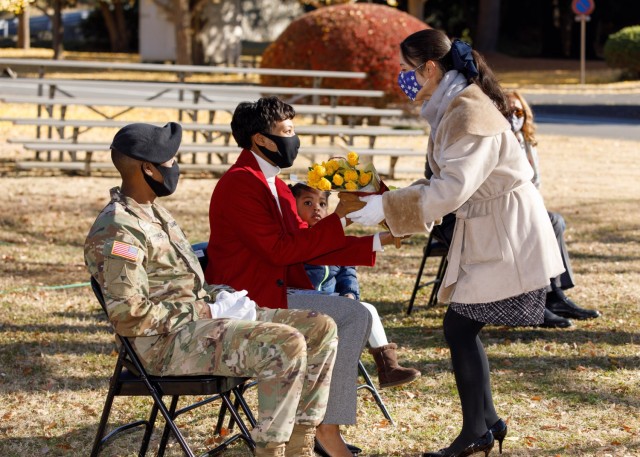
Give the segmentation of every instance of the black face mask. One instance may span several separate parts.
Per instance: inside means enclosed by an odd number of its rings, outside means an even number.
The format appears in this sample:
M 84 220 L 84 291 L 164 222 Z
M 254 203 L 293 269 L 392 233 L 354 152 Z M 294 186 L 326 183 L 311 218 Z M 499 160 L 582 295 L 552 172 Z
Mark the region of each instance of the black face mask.
M 259 145 L 257 146 L 265 156 L 276 165 L 281 168 L 290 168 L 298 154 L 300 143 L 299 137 L 296 135 L 289 137 L 278 136 L 266 133 L 260 133 L 264 136 L 270 139 L 276 144 L 277 148 L 276 152 L 270 150 L 263 146 Z
M 163 182 L 159 182 L 153 179 L 154 178 L 143 171 L 143 175 L 146 182 L 158 197 L 162 197 L 170 195 L 176 191 L 180 174 L 180 170 L 177 162 L 174 161 L 173 165 L 169 167 L 153 164 L 163 177 Z

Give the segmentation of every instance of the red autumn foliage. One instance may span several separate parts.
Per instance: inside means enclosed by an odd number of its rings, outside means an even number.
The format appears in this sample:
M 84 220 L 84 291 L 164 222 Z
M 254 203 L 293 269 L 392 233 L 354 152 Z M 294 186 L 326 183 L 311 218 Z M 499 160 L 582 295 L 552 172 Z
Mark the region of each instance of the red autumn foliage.
M 425 23 L 410 15 L 387 6 L 369 3 L 357 3 L 324 7 L 306 14 L 292 22 L 285 31 L 265 50 L 260 67 L 315 70 L 367 72 L 368 76 L 362 79 L 323 78 L 322 87 L 347 89 L 382 90 L 386 95 L 382 98 L 340 98 L 339 104 L 385 106 L 392 102 L 406 102 L 406 96 L 398 89 L 397 80 L 399 69 L 399 44 L 409 34 L 429 27 Z M 293 87 L 313 87 L 312 78 L 273 76 L 262 76 L 262 85 Z

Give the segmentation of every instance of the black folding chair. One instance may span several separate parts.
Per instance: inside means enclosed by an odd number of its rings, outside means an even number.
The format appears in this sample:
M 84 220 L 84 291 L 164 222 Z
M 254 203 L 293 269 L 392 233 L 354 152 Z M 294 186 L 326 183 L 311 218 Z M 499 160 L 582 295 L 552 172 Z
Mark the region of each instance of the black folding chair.
M 202 456 L 216 456 L 237 440 L 242 440 L 252 449 L 256 448 L 248 429 L 239 414 L 238 404 L 252 426 L 255 426 L 255 421 L 243 397 L 244 387 L 247 379 L 218 376 L 155 376 L 147 374 L 129 339 L 116 334 L 120 347 L 119 353 L 91 453 L 91 457 L 97 457 L 103 445 L 121 433 L 139 427 L 144 427 L 145 431 L 138 455 L 145 456 L 148 449 L 158 412 L 164 417 L 165 425 L 157 455 L 163 457 L 170 434 L 174 435 L 186 456 L 195 457 L 175 421 L 178 416 L 199 407 L 217 400 L 223 401 L 218 414 L 218 422 L 214 433 L 221 434 L 221 425 L 228 410 L 241 431 L 227 438 L 213 449 L 206 452 Z M 116 428 L 104 435 L 115 396 L 152 396 L 153 405 L 148 419 L 135 421 Z M 180 409 L 176 407 L 181 396 L 205 396 L 206 398 Z M 100 286 L 95 279 L 91 277 L 91 285 L 94 293 L 106 314 L 106 306 Z M 168 408 L 163 400 L 162 396 L 171 396 L 171 402 Z
M 426 307 L 427 309 L 437 305 L 437 294 L 445 273 L 447 265 L 447 257 L 450 241 L 442 226 L 436 225 L 430 233 L 423 250 L 423 255 L 417 275 L 407 311 L 407 315 L 410 315 L 413 309 L 418 291 L 428 286 L 432 286 L 430 295 Z M 421 282 L 426 262 L 429 257 L 439 257 L 438 269 L 434 278 L 425 282 Z

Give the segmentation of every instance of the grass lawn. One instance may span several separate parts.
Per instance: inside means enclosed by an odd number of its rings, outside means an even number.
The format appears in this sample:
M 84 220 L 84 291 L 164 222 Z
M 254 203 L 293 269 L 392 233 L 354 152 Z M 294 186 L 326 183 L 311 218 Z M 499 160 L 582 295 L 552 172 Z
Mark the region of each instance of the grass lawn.
M 509 423 L 510 431 L 504 445 L 504 456 L 640 456 L 640 237 L 640 170 L 637 165 L 640 143 L 543 135 L 539 136 L 544 198 L 549 210 L 561 212 L 567 222 L 566 236 L 578 285 L 567 294 L 584 307 L 600 309 L 602 318 L 576 322 L 573 328 L 561 330 L 488 326 L 481 333 L 491 364 L 494 398 L 499 413 Z M 115 177 L 34 176 L 5 173 L 0 178 L 0 422 L 0 456 L 88 456 L 115 361 L 114 347 L 107 323 L 89 287 L 81 250 L 85 236 L 95 217 L 108 200 L 108 189 L 120 183 Z M 391 340 L 399 344 L 401 361 L 422 371 L 423 377 L 408 386 L 380 391 L 397 425 L 388 424 L 367 392 L 359 392 L 358 425 L 344 428 L 347 440 L 364 448 L 364 456 L 412 456 L 443 447 L 457 434 L 461 421 L 456 389 L 441 328 L 445 306 L 424 310 L 428 290 L 419 296 L 418 307 L 410 317 L 405 314 L 426 236 L 417 235 L 405 240 L 402 249 L 389 248 L 379 256 L 375 268 L 359 268 L 364 300 L 377 305 Z M 207 210 L 215 179 L 182 179 L 177 194 L 163 200 L 193 243 L 208 239 Z M 189 439 L 201 453 L 212 441 L 217 409 L 206 406 L 181 419 Z M 121 422 L 145 416 L 150 405 L 147 399 L 116 399 L 113 421 Z M 101 456 L 134 456 L 142 434 L 136 431 L 107 446 Z M 7 137 L 20 134 L 10 124 L 0 124 L 0 170 L 18 154 L 14 146 L 3 144 Z M 405 186 L 418 177 L 422 164 L 417 160 L 410 169 L 389 184 Z M 224 455 L 250 456 L 240 445 Z M 365 352 L 362 357 L 372 375 L 375 371 L 371 357 Z M 427 275 L 435 274 L 436 260 L 429 261 Z M 166 455 L 183 455 L 174 443 Z M 407 140 L 422 148 L 425 138 Z M 353 226 L 352 233 L 366 232 Z M 247 395 L 254 404 L 254 392 Z

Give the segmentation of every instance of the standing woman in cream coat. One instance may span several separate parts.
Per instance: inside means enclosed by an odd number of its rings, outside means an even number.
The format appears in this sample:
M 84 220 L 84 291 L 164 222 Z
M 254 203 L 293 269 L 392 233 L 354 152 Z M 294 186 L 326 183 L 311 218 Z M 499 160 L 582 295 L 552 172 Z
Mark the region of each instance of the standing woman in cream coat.
M 412 100 L 423 101 L 421 114 L 430 124 L 431 130 L 427 153 L 427 170 L 432 170 L 432 175 L 405 188 L 361 199 L 368 202 L 365 207 L 346 216 L 353 221 L 365 225 L 374 225 L 385 219 L 394 237 L 426 232 L 446 214 L 455 212 L 456 222 L 452 243 L 448 255 L 448 268 L 438 295 L 438 300 L 449 304 L 443 323 L 445 337 L 450 349 L 453 369 L 461 403 L 463 419 L 462 430 L 449 446 L 436 452 L 423 453 L 423 457 L 459 457 L 481 452 L 488 456 L 497 438 L 501 446 L 508 428 L 496 412 L 492 399 L 487 356 L 478 335 L 485 324 L 516 325 L 533 325 L 543 323 L 547 282 L 564 270 L 551 225 L 539 192 L 531 182 L 532 172 L 506 119 L 509 109 L 504 93 L 482 57 L 464 42 L 450 39 L 440 31 L 429 29 L 410 34 L 400 45 L 401 72 L 398 79 L 400 87 Z

